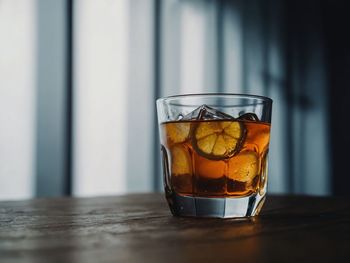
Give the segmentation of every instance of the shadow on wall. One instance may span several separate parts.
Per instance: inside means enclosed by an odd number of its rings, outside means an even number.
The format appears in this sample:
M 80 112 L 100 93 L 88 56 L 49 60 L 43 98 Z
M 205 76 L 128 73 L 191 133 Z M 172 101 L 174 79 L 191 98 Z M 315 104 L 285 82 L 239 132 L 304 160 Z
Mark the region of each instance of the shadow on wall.
M 161 96 L 182 93 L 207 92 L 248 93 L 268 96 L 274 99 L 269 174 L 269 192 L 285 193 L 330 194 L 332 189 L 329 125 L 328 82 L 326 57 L 325 34 L 322 25 L 325 21 L 322 13 L 324 9 L 321 1 L 310 0 L 299 4 L 289 1 L 272 0 L 264 1 L 259 0 L 235 1 L 223 0 L 219 1 L 162 1 L 160 38 Z

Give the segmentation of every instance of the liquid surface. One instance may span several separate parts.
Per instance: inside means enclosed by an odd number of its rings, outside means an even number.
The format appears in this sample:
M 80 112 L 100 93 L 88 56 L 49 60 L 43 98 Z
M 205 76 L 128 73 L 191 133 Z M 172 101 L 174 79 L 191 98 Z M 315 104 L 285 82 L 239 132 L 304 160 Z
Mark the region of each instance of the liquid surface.
M 163 160 L 164 178 L 165 186 L 180 195 L 211 197 L 246 196 L 259 191 L 265 191 L 266 187 L 267 165 L 267 158 L 270 134 L 270 125 L 262 122 L 246 120 L 192 120 L 190 121 L 178 121 L 162 123 L 160 127 Z

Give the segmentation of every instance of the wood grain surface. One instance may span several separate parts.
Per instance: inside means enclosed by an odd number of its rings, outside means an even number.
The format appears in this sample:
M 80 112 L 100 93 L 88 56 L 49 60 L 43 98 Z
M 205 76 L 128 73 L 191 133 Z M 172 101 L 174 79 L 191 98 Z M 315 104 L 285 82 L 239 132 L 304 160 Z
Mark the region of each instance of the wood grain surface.
M 229 219 L 212 219 L 178 218 L 171 216 L 162 194 L 138 194 L 112 197 L 43 199 L 20 201 L 0 202 L 0 262 L 209 262 L 348 262 L 350 250 L 350 200 L 342 198 L 329 198 L 298 196 L 269 196 L 260 216 L 250 219 L 239 220 Z

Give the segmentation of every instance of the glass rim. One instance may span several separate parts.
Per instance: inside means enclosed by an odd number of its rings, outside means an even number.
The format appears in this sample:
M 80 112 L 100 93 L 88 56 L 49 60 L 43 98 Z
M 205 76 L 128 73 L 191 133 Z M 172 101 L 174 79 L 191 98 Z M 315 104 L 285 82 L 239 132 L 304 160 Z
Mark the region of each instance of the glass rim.
M 191 93 L 189 94 L 184 94 L 174 95 L 163 97 L 156 99 L 156 102 L 167 101 L 167 100 L 178 99 L 189 97 L 203 96 L 204 97 L 229 97 L 231 96 L 237 98 L 257 99 L 262 101 L 263 102 L 272 104 L 273 102 L 274 101 L 270 98 L 265 96 L 259 95 L 250 94 L 238 93 Z

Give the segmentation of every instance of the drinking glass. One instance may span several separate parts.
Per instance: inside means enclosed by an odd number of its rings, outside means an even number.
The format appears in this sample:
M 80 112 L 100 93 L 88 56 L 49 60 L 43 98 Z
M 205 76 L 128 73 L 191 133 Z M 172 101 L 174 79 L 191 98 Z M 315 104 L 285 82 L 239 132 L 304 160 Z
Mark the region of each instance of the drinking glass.
M 258 214 L 265 200 L 267 185 L 268 158 L 271 121 L 272 99 L 262 96 L 239 94 L 188 94 L 161 98 L 157 100 L 157 108 L 160 137 L 164 186 L 166 198 L 172 213 L 176 216 L 235 218 L 253 216 Z

